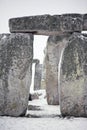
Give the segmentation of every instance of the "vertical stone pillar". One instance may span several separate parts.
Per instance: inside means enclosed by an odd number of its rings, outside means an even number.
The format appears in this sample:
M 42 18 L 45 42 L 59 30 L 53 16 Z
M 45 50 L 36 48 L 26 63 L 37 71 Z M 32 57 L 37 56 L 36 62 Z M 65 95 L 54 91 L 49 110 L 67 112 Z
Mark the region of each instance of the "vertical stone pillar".
M 49 105 L 58 105 L 59 103 L 59 97 L 58 82 L 58 66 L 60 58 L 61 53 L 67 41 L 67 39 L 69 36 L 67 33 L 66 35 L 56 36 L 50 36 L 48 39 L 47 44 L 45 57 L 46 67 L 46 89 L 47 97 L 47 101 Z
M 32 68 L 33 49 L 33 35 L 31 34 L 15 33 L 11 33 L 13 34 L 4 34 L 0 35 L 0 115 L 18 116 L 25 114 L 27 108 L 28 102 L 29 90 L 31 82 Z
M 35 69 L 34 82 L 34 90 L 38 90 L 41 89 L 41 84 L 42 72 L 42 64 L 39 64 L 39 60 L 36 60 L 35 65 Z
M 60 70 L 61 68 L 60 83 L 60 104 L 61 112 L 63 116 L 80 116 L 87 117 L 87 37 L 79 33 L 75 33 L 73 34 L 72 34 L 67 43 L 64 50 L 61 61 Z

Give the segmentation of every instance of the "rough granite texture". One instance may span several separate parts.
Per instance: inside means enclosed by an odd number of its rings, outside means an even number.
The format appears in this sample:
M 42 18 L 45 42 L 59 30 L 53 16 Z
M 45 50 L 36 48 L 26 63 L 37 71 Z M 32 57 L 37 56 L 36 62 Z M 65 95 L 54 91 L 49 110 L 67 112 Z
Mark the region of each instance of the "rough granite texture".
M 81 32 L 83 30 L 87 30 L 87 14 L 81 15 L 83 14 L 65 14 L 61 15 L 42 15 L 22 17 L 16 18 L 12 18 L 9 20 L 9 24 L 10 32 L 31 32 L 35 34 L 46 35 L 55 35 L 62 34 L 68 32 Z
M 67 42 L 66 46 L 63 53 L 62 53 L 60 65 L 61 70 L 60 77 L 60 106 L 61 112 L 63 116 L 80 116 L 87 117 L 87 36 L 79 33 L 75 33 L 69 38 L 69 42 Z
M 33 36 L 32 34 L 28 34 L 14 33 L 12 34 L 0 34 L 0 115 L 17 116 L 24 115 L 26 111 L 28 103 L 29 89 L 31 82 L 31 77 L 32 69 L 31 71 L 32 66 L 33 50 Z
M 47 101 L 49 105 L 58 105 L 59 103 L 59 97 L 58 82 L 58 66 L 60 58 L 61 52 L 67 41 L 67 38 L 70 36 L 68 35 L 65 35 L 61 36 L 51 36 L 48 38 L 46 50 L 45 63 L 46 61 L 45 65 L 46 73 L 45 71 L 46 80 L 45 78 L 46 82 L 46 87 Z

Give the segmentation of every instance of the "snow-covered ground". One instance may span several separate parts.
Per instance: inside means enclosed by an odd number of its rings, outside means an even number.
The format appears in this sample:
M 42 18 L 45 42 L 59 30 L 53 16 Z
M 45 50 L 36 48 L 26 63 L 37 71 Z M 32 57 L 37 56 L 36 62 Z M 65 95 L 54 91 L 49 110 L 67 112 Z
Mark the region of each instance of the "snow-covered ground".
M 67 119 L 55 118 L 21 118 L 5 117 L 0 117 L 0 130 L 87 130 L 87 119 L 83 118 L 79 118 Z
M 60 112 L 60 108 L 59 105 L 54 105 L 56 106 L 52 105 L 47 105 L 46 97 L 46 93 L 45 90 L 38 90 L 40 91 L 35 91 L 35 93 L 37 93 L 41 95 L 40 97 L 39 95 L 39 101 L 38 99 L 31 101 L 29 101 L 29 105 L 32 107 L 33 106 L 35 106 L 35 108 L 33 107 L 34 110 L 29 110 L 27 111 L 27 115 L 31 115 L 33 118 L 33 116 L 38 117 L 44 117 L 42 118 L 49 117 L 55 117 L 61 114 Z
M 43 93 L 44 94 L 40 96 L 39 99 L 31 101 L 29 101 L 29 103 L 30 107 L 27 109 L 31 109 L 33 110 L 28 110 L 27 113 L 27 117 L 17 117 L 19 118 L 13 117 L 4 117 L 0 116 L 0 130 L 87 130 L 87 118 L 73 118 L 75 117 L 67 118 L 68 117 L 64 118 L 63 118 L 59 116 L 60 114 L 60 110 L 59 106 L 53 106 L 49 105 L 49 107 L 46 102 L 46 98 L 44 98 L 45 94 L 45 91 L 39 91 L 39 93 Z M 34 117 L 36 118 L 33 118 Z

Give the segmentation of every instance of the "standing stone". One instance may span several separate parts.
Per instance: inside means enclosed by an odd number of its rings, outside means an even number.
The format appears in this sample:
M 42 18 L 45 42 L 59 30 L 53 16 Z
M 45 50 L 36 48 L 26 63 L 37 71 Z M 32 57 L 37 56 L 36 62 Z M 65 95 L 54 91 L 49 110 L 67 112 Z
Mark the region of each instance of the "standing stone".
M 50 36 L 48 39 L 46 50 L 46 55 L 45 59 L 46 65 L 45 64 L 46 70 L 46 87 L 47 101 L 49 105 L 58 105 L 59 103 L 59 98 L 58 83 L 58 66 L 60 58 L 61 52 L 65 45 L 67 41 L 67 39 L 69 36 L 67 33 L 66 35 L 58 36 Z
M 61 112 L 63 116 L 82 116 L 87 117 L 87 38 L 86 36 L 79 33 L 75 33 L 69 38 L 69 42 L 67 42 L 67 44 L 64 50 L 61 60 L 61 66 L 60 85 L 60 106 Z
M 39 62 L 36 62 L 35 66 L 35 70 L 34 81 L 34 90 L 38 90 L 41 89 L 41 83 L 42 71 L 42 64 L 39 64 Z
M 32 34 L 28 34 L 15 33 L 11 34 L 1 34 L 0 37 L 0 115 L 17 116 L 24 115 L 26 111 L 28 103 L 29 89 L 31 82 L 31 76 L 32 70 L 31 72 L 32 67 L 33 49 L 33 38 Z

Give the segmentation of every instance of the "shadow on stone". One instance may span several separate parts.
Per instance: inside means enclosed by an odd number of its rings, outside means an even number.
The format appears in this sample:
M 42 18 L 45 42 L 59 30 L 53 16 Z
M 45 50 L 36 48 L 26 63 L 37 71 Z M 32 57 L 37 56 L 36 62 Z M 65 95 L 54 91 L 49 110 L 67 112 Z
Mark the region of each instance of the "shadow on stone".
M 60 115 L 54 115 L 56 114 L 50 115 L 39 115 L 31 114 L 27 114 L 26 117 L 29 118 L 62 118 L 62 116 Z
M 32 110 L 33 112 L 33 110 L 36 111 L 43 110 L 38 106 L 29 105 L 28 108 L 28 110 Z

